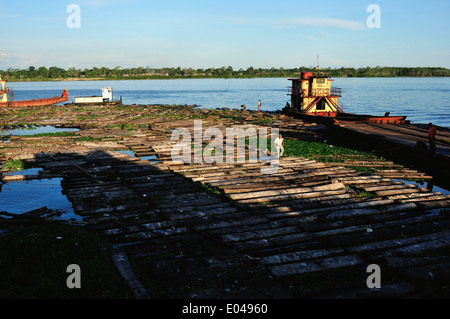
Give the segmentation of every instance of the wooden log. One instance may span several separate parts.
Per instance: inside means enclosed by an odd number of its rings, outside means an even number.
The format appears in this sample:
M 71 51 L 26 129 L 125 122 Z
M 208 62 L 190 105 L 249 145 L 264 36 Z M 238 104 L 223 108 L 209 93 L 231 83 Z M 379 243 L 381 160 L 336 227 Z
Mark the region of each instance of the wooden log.
M 263 264 L 270 265 L 281 264 L 301 261 L 308 260 L 325 257 L 333 255 L 345 254 L 345 250 L 338 248 L 333 249 L 328 249 L 312 250 L 298 251 L 275 255 L 267 256 L 260 259 Z
M 378 191 L 397 189 L 413 188 L 417 189 L 417 186 L 412 184 L 405 184 L 401 183 L 401 184 L 388 185 L 376 186 L 364 187 L 364 190 L 369 192 Z
M 379 214 L 394 213 L 403 211 L 414 210 L 418 208 L 417 204 L 413 203 L 407 203 L 405 204 L 394 205 L 388 206 L 383 206 L 379 208 L 365 209 L 346 209 L 335 211 L 326 215 L 325 217 L 327 220 L 331 220 L 356 217 L 366 215 Z
M 289 226 L 287 227 L 282 227 L 270 229 L 262 230 L 247 232 L 242 232 L 222 235 L 221 239 L 227 242 L 232 242 L 232 243 L 240 241 L 245 241 L 259 239 L 266 239 L 273 236 L 298 232 L 298 228 L 294 226 Z
M 450 210 L 450 200 L 440 200 L 438 201 L 430 201 L 422 202 L 424 201 L 418 202 L 417 201 L 417 205 L 421 208 L 425 210 L 435 209 L 446 208 Z
M 213 221 L 207 224 L 203 224 L 195 226 L 196 231 L 197 230 L 207 230 L 228 227 L 238 227 L 247 225 L 251 225 L 261 223 L 267 223 L 268 221 L 266 217 L 264 216 L 248 216 L 250 217 L 246 217 L 232 220 L 227 220 Z
M 394 239 L 390 239 L 358 245 L 347 247 L 345 249 L 351 253 L 363 253 L 375 251 L 382 251 L 382 252 L 391 250 L 393 251 L 397 248 L 410 245 L 417 243 L 433 240 L 437 238 L 445 238 L 450 236 L 450 231 L 444 231 L 431 234 L 427 234 L 419 236 L 414 237 Z
M 391 198 L 394 199 L 401 199 L 401 201 L 405 203 L 408 202 L 432 201 L 437 201 L 450 199 L 449 195 L 443 195 L 438 192 L 436 193 L 430 193 L 432 194 L 424 193 L 415 193 L 402 196 L 398 196 L 395 198 Z
M 412 256 L 424 254 L 450 248 L 450 240 L 443 238 L 435 238 L 435 239 L 423 242 L 415 243 L 407 246 L 394 249 L 388 251 L 387 254 L 389 256 Z
M 238 241 L 233 243 L 233 247 L 241 251 L 260 249 L 265 248 L 265 249 L 283 246 L 291 245 L 296 243 L 303 242 L 310 240 L 313 238 L 311 234 L 305 233 L 292 233 L 294 234 L 289 234 L 271 237 L 259 239 L 250 240 L 246 241 Z
M 127 282 L 134 295 L 138 299 L 150 299 L 150 296 L 145 288 L 137 279 L 125 252 L 123 249 L 114 249 L 112 252 L 112 258 L 115 265 L 121 275 Z
M 359 257 L 355 255 L 346 255 L 342 256 L 339 256 L 322 259 L 318 259 L 313 261 L 308 261 L 286 264 L 273 266 L 269 267 L 269 269 L 273 275 L 279 277 L 286 276 L 309 273 L 323 271 L 338 268 L 342 268 L 355 266 L 364 264 L 364 261 Z
M 317 177 L 324 177 L 328 178 L 329 175 L 334 177 L 339 175 L 342 171 L 337 168 L 332 169 L 310 170 L 306 172 L 301 173 L 294 171 L 283 171 L 283 174 L 273 174 L 261 175 L 258 177 L 253 177 L 252 180 L 276 181 L 286 180 L 298 178 L 300 179 L 304 178 Z M 210 180 L 207 182 L 213 186 L 220 186 L 226 184 L 237 184 L 243 181 L 248 181 L 249 177 L 238 177 L 233 180 L 228 180 L 224 181 L 223 179 Z
M 277 195 L 264 197 L 253 198 L 241 199 L 237 200 L 240 204 L 257 203 L 261 203 L 273 201 L 282 201 L 302 199 L 309 199 L 311 200 L 315 198 L 321 199 L 324 196 L 346 194 L 347 191 L 344 189 L 336 189 L 338 190 L 333 190 L 321 191 L 311 192 L 292 194 Z
M 395 257 L 389 256 L 385 258 L 385 259 L 388 266 L 394 268 L 412 267 L 438 263 L 447 261 L 449 259 L 445 256 L 422 257 Z
M 429 190 L 422 188 L 402 188 L 398 189 L 386 190 L 375 191 L 375 193 L 379 196 L 389 196 L 403 194 L 408 194 L 422 192 L 429 192 Z
M 314 187 L 330 183 L 328 180 L 321 180 L 321 181 L 306 183 L 283 183 L 279 184 L 269 183 L 257 183 L 239 184 L 239 188 L 233 187 L 221 188 L 225 194 L 230 194 L 248 192 L 264 191 L 270 188 L 271 190 L 280 189 L 286 189 L 294 187 Z
M 252 192 L 245 192 L 229 194 L 230 198 L 236 200 L 252 198 L 274 196 L 292 194 L 307 193 L 328 190 L 346 189 L 345 188 L 344 184 L 340 183 L 332 183 L 330 184 L 308 188 L 309 187 L 291 188 L 275 190 L 271 190 Z M 244 191 L 246 190 L 241 190 Z
M 381 228 L 383 226 L 373 225 L 356 225 L 358 226 L 353 226 L 343 227 L 339 226 L 339 228 L 324 230 L 325 231 L 314 232 L 314 236 L 317 236 L 317 238 L 324 237 L 330 237 L 344 234 L 353 233 L 370 233 Z

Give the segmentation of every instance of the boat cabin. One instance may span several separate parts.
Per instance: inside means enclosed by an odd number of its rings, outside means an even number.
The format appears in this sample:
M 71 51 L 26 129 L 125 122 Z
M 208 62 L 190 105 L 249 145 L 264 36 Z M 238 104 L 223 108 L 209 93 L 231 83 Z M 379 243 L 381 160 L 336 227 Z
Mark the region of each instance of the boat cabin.
M 0 102 L 8 102 L 8 95 L 10 92 L 9 88 L 6 87 L 6 80 L 3 80 L 0 74 Z
M 100 103 L 98 104 L 104 103 L 113 102 L 113 94 L 112 87 L 103 87 L 102 90 L 102 96 L 75 97 L 74 99 L 74 103 L 77 104 L 91 104 Z
M 292 85 L 289 89 L 288 95 L 291 95 L 291 102 L 290 106 L 291 110 L 299 111 L 306 114 L 335 117 L 339 113 L 343 113 L 343 105 L 338 99 L 341 95 L 341 88 L 330 87 L 333 80 L 328 78 L 327 76 L 315 75 L 311 72 L 302 72 L 301 78 L 289 79 L 292 83 Z

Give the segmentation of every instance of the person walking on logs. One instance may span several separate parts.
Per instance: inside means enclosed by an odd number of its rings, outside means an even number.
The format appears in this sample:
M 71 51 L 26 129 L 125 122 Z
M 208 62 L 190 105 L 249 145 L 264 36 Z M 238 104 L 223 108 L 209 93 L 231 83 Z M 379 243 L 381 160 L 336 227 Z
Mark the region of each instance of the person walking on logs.
M 278 157 L 282 157 L 284 152 L 284 139 L 283 139 L 281 134 L 275 139 L 274 144 L 277 151 Z
M 429 145 L 431 153 L 435 153 L 436 149 L 436 142 L 435 138 L 436 134 L 436 128 L 430 121 L 429 126 L 429 134 L 428 132 Z

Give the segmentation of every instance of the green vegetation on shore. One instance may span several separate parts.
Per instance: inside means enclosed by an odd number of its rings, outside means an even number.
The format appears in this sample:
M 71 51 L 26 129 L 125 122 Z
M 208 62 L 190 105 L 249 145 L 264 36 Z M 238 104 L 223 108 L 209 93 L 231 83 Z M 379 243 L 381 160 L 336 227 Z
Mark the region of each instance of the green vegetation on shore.
M 175 67 L 167 68 L 154 68 L 146 67 L 124 68 L 116 67 L 111 69 L 106 67 L 97 68 L 97 67 L 81 69 L 71 68 L 65 69 L 54 66 L 48 68 L 44 66 L 38 67 L 31 66 L 26 69 L 19 69 L 9 68 L 6 70 L 0 70 L 0 75 L 9 81 L 35 81 L 80 80 L 115 80 L 138 79 L 170 79 L 193 78 L 240 78 L 299 77 L 302 72 L 316 72 L 316 68 L 303 66 L 298 68 L 257 68 L 251 67 L 244 69 L 235 70 L 232 66 L 225 67 L 201 69 Z M 367 67 L 355 68 L 351 67 L 331 68 L 325 68 L 321 69 L 321 73 L 331 77 L 446 77 L 450 76 L 450 69 L 439 67 Z

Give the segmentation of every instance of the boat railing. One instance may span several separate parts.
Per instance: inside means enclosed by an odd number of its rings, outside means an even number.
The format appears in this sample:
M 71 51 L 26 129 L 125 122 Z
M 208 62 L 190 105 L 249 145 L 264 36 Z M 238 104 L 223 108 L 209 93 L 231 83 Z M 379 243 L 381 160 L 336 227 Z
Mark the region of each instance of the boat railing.
M 331 89 L 328 88 L 324 89 L 316 89 L 308 90 L 297 88 L 293 89 L 292 87 L 288 87 L 288 95 L 298 95 L 302 97 L 309 97 L 330 96 L 334 96 L 341 97 L 341 88 L 331 87 Z
M 331 89 L 329 88 L 322 89 L 324 88 L 316 89 L 312 89 L 309 95 L 309 96 L 314 97 L 332 96 L 336 96 L 340 97 L 341 95 L 341 88 L 337 88 L 333 87 Z
M 333 87 L 331 87 L 331 90 L 330 95 L 337 96 L 341 97 L 342 96 L 341 93 L 341 88 Z

